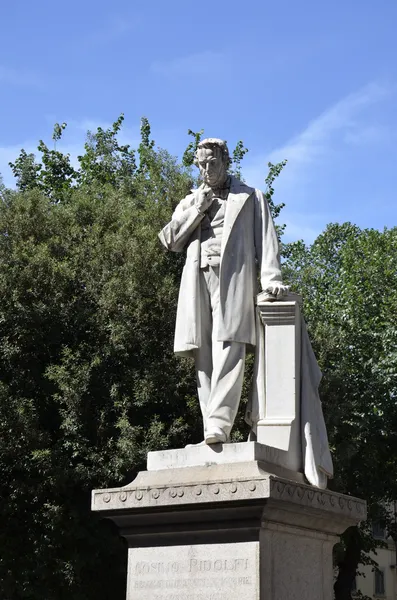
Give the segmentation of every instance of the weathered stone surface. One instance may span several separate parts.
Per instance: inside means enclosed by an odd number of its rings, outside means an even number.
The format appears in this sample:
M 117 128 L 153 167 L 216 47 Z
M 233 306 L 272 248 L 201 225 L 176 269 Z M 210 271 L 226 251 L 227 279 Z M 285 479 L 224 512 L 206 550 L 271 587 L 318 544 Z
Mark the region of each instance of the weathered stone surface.
M 298 301 L 270 302 L 257 305 L 259 310 L 266 333 L 266 340 L 263 359 L 264 371 L 264 393 L 259 399 L 259 418 L 256 427 L 257 441 L 285 452 L 286 456 L 286 466 L 295 471 L 303 471 L 302 447 L 300 418 L 301 358 L 301 317 Z
M 261 461 L 255 460 L 262 451 L 256 444 L 249 444 L 237 454 L 235 463 L 211 463 L 190 467 L 166 468 L 139 473 L 136 479 L 127 487 L 94 491 L 92 509 L 116 523 L 129 545 L 127 600 L 244 600 L 332 600 L 332 549 L 340 533 L 366 517 L 366 502 L 267 473 Z
M 278 525 L 273 523 L 266 523 L 261 533 L 261 556 L 260 583 L 261 591 L 260 600 L 333 600 L 333 577 L 332 548 L 338 538 L 318 532 L 313 531 L 309 532 L 296 527 Z
M 267 472 L 299 482 L 305 482 L 302 473 L 291 470 L 289 456 L 287 452 L 280 449 L 253 442 L 238 443 L 189 446 L 185 448 L 161 451 L 149 452 L 147 462 L 147 471 L 155 471 L 165 469 L 173 469 L 199 466 L 224 465 L 258 461 Z
M 245 542 L 235 544 L 214 544 L 162 547 L 156 549 L 154 560 L 152 548 L 130 548 L 128 559 L 129 580 L 127 586 L 127 600 L 203 600 L 209 598 L 220 600 L 239 600 L 259 597 L 259 542 Z
M 262 501 L 264 514 L 269 515 L 282 511 L 296 511 L 291 524 L 317 528 L 318 520 L 329 521 L 334 514 L 338 520 L 326 524 L 327 531 L 339 533 L 352 523 L 360 521 L 365 516 L 365 502 L 349 496 L 344 496 L 328 490 L 317 490 L 311 486 L 278 477 L 265 472 L 257 461 L 196 467 L 141 472 L 134 482 L 122 488 L 93 491 L 92 510 L 110 512 L 116 516 L 118 510 L 133 510 L 132 515 L 137 511 L 141 513 L 146 510 L 170 508 L 176 509 L 182 506 L 225 503 L 236 504 Z M 285 518 L 278 514 L 276 520 Z M 309 515 L 312 522 L 306 522 Z

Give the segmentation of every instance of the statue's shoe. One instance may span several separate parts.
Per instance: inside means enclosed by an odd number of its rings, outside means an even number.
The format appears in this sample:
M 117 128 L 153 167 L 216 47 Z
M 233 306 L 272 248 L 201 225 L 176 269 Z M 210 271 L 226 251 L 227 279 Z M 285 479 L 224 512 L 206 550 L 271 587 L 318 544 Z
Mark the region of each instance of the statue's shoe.
M 184 447 L 187 448 L 200 446 L 204 446 L 206 445 L 206 441 L 204 440 L 200 442 L 195 444 L 188 444 Z
M 205 443 L 208 445 L 220 443 L 226 443 L 227 441 L 227 435 L 222 429 L 217 427 L 213 427 L 212 429 L 208 430 L 205 436 Z

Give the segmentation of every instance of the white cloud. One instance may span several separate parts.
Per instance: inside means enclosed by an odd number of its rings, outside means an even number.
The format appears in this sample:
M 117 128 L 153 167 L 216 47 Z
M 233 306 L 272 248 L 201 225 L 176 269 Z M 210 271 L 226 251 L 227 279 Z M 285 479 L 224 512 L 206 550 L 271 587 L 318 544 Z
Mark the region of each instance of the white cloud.
M 312 120 L 301 133 L 293 137 L 282 146 L 273 150 L 269 154 L 253 157 L 251 161 L 248 155 L 247 166 L 244 170 L 244 175 L 256 185 L 260 182 L 262 186 L 267 169 L 266 165 L 269 161 L 278 162 L 284 159 L 288 159 L 288 165 L 282 176 L 282 181 L 296 184 L 300 179 L 305 177 L 310 167 L 315 163 L 321 163 L 338 147 L 344 144 L 358 144 L 383 139 L 385 134 L 385 128 L 369 124 L 360 119 L 361 113 L 368 107 L 380 102 L 394 92 L 394 86 L 376 83 L 371 83 L 358 91 L 349 95 Z
M 269 161 L 275 163 L 287 158 L 288 164 L 276 183 L 275 202 L 285 202 L 286 207 L 280 216 L 280 222 L 287 222 L 286 238 L 291 239 L 302 238 L 309 242 L 313 240 L 329 220 L 336 217 L 329 214 L 329 206 L 322 205 L 322 197 L 329 196 L 327 188 L 332 187 L 332 178 L 337 171 L 340 158 L 344 154 L 350 162 L 355 159 L 354 154 L 366 144 L 371 150 L 371 144 L 382 143 L 397 135 L 379 123 L 372 113 L 379 115 L 379 108 L 382 102 L 391 97 L 395 90 L 393 85 L 374 82 L 347 96 L 313 119 L 301 133 L 293 137 L 282 146 L 264 154 L 251 157 L 248 155 L 243 172 L 248 183 L 263 188 Z M 314 206 L 318 214 L 312 215 Z
M 269 158 L 272 162 L 286 157 L 290 163 L 308 164 L 316 161 L 328 152 L 331 139 L 340 132 L 350 133 L 352 135 L 360 133 L 362 126 L 356 119 L 363 109 L 382 100 L 391 93 L 392 87 L 375 83 L 371 83 L 355 93 L 349 95 L 340 101 L 309 123 L 305 130 L 297 136 L 293 138 L 283 147 L 273 151 Z
M 205 51 L 173 59 L 169 61 L 159 61 L 153 62 L 150 68 L 153 73 L 169 78 L 190 77 L 196 77 L 225 74 L 225 69 L 229 70 L 229 63 L 226 56 L 221 53 L 209 51 Z

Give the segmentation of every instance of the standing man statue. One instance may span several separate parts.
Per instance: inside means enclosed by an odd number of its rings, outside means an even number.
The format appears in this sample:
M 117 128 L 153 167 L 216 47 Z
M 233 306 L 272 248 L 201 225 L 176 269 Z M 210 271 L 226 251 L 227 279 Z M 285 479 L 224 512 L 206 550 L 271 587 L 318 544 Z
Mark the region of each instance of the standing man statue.
M 256 346 L 256 317 L 257 275 L 259 271 L 262 290 L 276 298 L 284 295 L 287 290 L 281 279 L 278 239 L 267 202 L 262 192 L 246 185 L 227 173 L 230 161 L 226 141 L 209 137 L 199 143 L 196 153 L 195 163 L 199 168 L 204 183 L 179 203 L 170 221 L 159 234 L 162 244 L 169 250 L 177 252 L 188 251 L 181 279 L 176 324 L 174 350 L 178 355 L 194 357 L 200 406 L 204 424 L 204 444 L 227 442 L 238 410 L 243 382 L 246 348 Z

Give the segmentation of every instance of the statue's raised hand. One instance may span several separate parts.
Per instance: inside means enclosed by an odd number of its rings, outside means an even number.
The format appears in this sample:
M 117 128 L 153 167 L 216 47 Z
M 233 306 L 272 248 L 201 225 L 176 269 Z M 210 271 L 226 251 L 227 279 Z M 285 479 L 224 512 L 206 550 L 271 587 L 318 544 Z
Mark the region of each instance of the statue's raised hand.
M 204 213 L 211 205 L 213 200 L 213 193 L 211 188 L 207 184 L 203 183 L 197 190 L 196 193 L 195 204 L 197 209 L 200 213 Z

